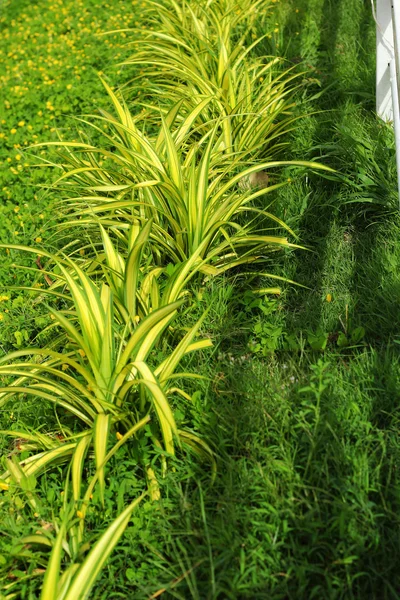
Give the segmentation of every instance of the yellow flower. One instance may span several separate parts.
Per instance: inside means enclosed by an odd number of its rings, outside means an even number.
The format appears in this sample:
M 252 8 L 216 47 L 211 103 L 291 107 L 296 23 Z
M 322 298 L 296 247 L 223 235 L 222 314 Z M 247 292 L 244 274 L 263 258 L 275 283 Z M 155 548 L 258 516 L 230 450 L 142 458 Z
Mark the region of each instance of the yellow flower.
M 68 90 L 72 89 L 72 84 L 69 84 L 66 86 Z
M 123 436 L 120 432 L 116 432 L 116 436 L 118 440 L 120 440 L 124 437 Z
M 23 120 L 19 122 L 18 125 L 19 127 L 23 127 L 25 124 L 25 120 L 24 122 Z
M 1 322 L 4 318 L 2 313 L 0 313 L 0 320 Z
M 14 128 L 12 128 L 10 131 L 11 134 L 14 134 L 18 131 Z
M 326 296 L 326 300 L 329 304 L 332 300 L 332 296 L 329 292 Z
M 40 112 L 39 110 L 37 114 L 39 115 L 37 116 L 42 116 L 43 114 L 44 113 L 40 110 Z
M 40 237 L 36 237 L 35 240 L 37 243 L 41 243 L 42 242 L 42 238 Z
M 85 357 L 86 355 L 84 350 L 82 349 L 78 349 L 78 353 L 79 353 L 81 357 Z
M 8 484 L 4 482 L 0 482 L 0 490 L 3 490 L 4 491 L 9 489 L 9 484 Z
M 84 515 L 82 511 L 78 510 L 77 509 L 77 513 L 76 513 L 79 518 L 82 519 L 84 518 Z
M 17 161 L 20 161 L 21 159 L 21 155 L 19 154 L 18 153 L 15 157 Z
M 18 213 L 20 209 L 19 206 L 15 206 L 17 207 L 14 207 L 14 212 L 17 213 Z
M 69 367 L 69 365 L 65 363 L 64 363 L 61 365 L 62 371 L 66 371 Z

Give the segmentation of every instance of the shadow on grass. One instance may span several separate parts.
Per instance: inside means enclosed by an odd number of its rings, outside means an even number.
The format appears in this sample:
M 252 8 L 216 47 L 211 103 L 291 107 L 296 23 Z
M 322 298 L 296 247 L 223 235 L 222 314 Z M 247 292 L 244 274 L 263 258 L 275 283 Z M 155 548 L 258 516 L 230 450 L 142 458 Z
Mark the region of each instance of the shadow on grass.
M 400 444 L 398 439 L 399 409 L 400 391 L 400 360 L 374 351 L 364 351 L 352 359 L 351 369 L 348 360 L 331 357 L 318 362 L 316 355 L 310 373 L 299 371 L 295 361 L 288 362 L 282 374 L 282 364 L 251 361 L 218 365 L 226 375 L 213 392 L 213 413 L 215 417 L 205 433 L 214 444 L 219 455 L 219 471 L 215 484 L 211 488 L 203 472 L 192 474 L 197 483 L 179 491 L 181 512 L 174 527 L 176 539 L 187 539 L 186 556 L 188 565 L 197 565 L 193 575 L 196 586 L 183 582 L 177 589 L 185 598 L 297 600 L 312 598 L 341 599 L 373 599 L 396 600 L 400 584 L 397 562 L 400 546 L 398 533 L 400 508 L 397 490 L 400 482 L 396 467 L 400 458 Z
M 395 248 L 390 256 L 382 244 L 386 246 L 398 237 L 394 231 L 384 239 L 388 229 L 388 217 L 379 225 L 373 223 L 374 215 L 368 217 L 360 216 L 360 205 L 344 205 L 354 191 L 345 183 L 331 181 L 315 176 L 309 180 L 298 183 L 281 195 L 280 205 L 285 207 L 284 216 L 288 213 L 303 244 L 310 248 L 311 252 L 299 252 L 286 263 L 288 277 L 308 286 L 309 290 L 294 288 L 288 295 L 288 310 L 287 327 L 294 332 L 306 329 L 332 332 L 342 330 L 346 313 L 368 330 L 368 343 L 375 344 L 393 335 L 393 324 L 397 322 L 398 306 L 396 293 L 398 282 L 394 276 L 390 285 L 383 275 L 399 261 Z M 340 145 L 347 142 L 336 133 L 343 127 L 352 130 L 356 136 L 363 138 L 363 122 L 373 121 L 375 117 L 364 112 L 364 107 L 373 108 L 374 86 L 373 54 L 371 50 L 371 39 L 374 35 L 374 27 L 369 4 L 356 0 L 352 2 L 326 0 L 322 3 L 315 0 L 306 0 L 299 4 L 303 21 L 300 28 L 294 11 L 286 24 L 285 38 L 294 40 L 289 47 L 291 60 L 300 60 L 311 65 L 323 88 L 332 84 L 311 106 L 311 111 L 325 111 L 304 119 L 292 140 L 293 158 L 317 158 L 324 153 L 324 147 Z M 323 162 L 342 171 L 343 165 L 335 154 L 322 157 Z M 363 164 L 356 165 L 362 175 L 369 157 L 365 155 Z M 333 304 L 327 307 L 326 294 L 333 296 Z M 293 34 L 296 28 L 302 30 L 297 42 Z M 302 218 L 297 218 L 299 207 L 303 203 Z M 396 230 L 398 226 L 390 222 L 389 229 Z M 382 150 L 383 163 L 394 157 L 385 157 Z M 315 12 L 317 23 L 312 21 Z
M 265 598 L 271 600 L 311 598 L 342 599 L 398 599 L 400 583 L 396 561 L 400 551 L 398 531 L 400 511 L 396 465 L 400 458 L 400 445 L 398 441 L 400 370 L 399 351 L 391 342 L 400 332 L 400 259 L 398 219 L 372 224 L 351 207 L 344 209 L 339 203 L 341 184 L 313 177 L 310 181 L 289 187 L 280 200 L 290 218 L 292 214 L 301 241 L 315 251 L 290 257 L 286 264 L 287 276 L 309 286 L 310 290 L 294 289 L 288 293 L 286 326 L 292 332 L 310 329 L 338 330 L 346 312 L 366 329 L 368 348 L 345 355 L 328 353 L 319 363 L 316 353 L 307 352 L 302 365 L 296 355 L 279 355 L 263 362 L 239 359 L 234 355 L 215 368 L 222 375 L 211 395 L 215 419 L 207 435 L 220 453 L 220 473 L 213 489 L 206 494 L 204 515 L 193 515 L 192 526 L 202 531 L 191 551 L 193 564 L 208 551 L 209 559 L 197 567 L 197 598 Z M 303 157 L 305 152 L 332 140 L 334 126 L 351 122 L 351 113 L 372 107 L 373 79 L 368 45 L 373 27 L 369 4 L 356 0 L 328 1 L 309 0 L 297 3 L 305 20 L 300 26 L 295 13 L 287 21 L 285 37 L 294 37 L 290 49 L 292 60 L 299 56 L 314 65 L 314 74 L 326 85 L 331 78 L 336 84 L 313 105 L 314 110 L 332 110 L 328 115 L 314 115 L 295 134 L 292 145 L 294 155 Z M 326 303 L 326 294 L 333 291 L 333 303 Z M 305 206 L 302 214 L 296 221 L 300 202 Z M 303 31 L 296 42 L 294 29 Z M 311 22 L 317 7 L 318 23 Z M 306 204 L 299 194 L 309 195 Z

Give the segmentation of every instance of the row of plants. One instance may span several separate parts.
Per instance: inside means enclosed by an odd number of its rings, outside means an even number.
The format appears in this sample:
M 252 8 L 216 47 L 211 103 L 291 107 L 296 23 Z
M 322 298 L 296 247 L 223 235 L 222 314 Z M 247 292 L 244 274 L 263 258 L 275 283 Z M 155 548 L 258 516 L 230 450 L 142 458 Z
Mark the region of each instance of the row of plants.
M 0 404 L 24 402 L 28 398 L 54 406 L 55 429 L 7 429 L 0 433 L 16 440 L 15 451 L 10 454 L 0 484 L 4 492 L 23 499 L 24 508 L 38 519 L 46 503 L 39 493 L 38 478 L 53 471 L 64 484 L 63 505 L 50 530 L 43 529 L 25 538 L 22 543 L 43 548 L 44 581 L 41 585 L 41 599 L 87 598 L 97 577 L 127 525 L 136 506 L 146 497 L 156 503 L 160 497 L 159 481 L 173 464 L 174 455 L 189 451 L 208 461 L 211 479 L 217 475 L 215 453 L 191 423 L 178 427 L 176 415 L 192 403 L 188 381 L 202 378 L 187 368 L 190 353 L 206 350 L 213 341 L 201 330 L 207 311 L 189 328 L 184 321 L 204 285 L 213 278 L 230 275 L 251 281 L 254 294 L 280 293 L 275 283 L 284 277 L 271 268 L 276 251 L 298 248 L 293 231 L 269 209 L 267 196 L 287 184 L 288 168 L 330 171 L 315 162 L 285 160 L 286 134 L 296 127 L 295 98 L 302 81 L 298 72 L 259 52 L 265 36 L 257 36 L 259 21 L 273 3 L 263 0 L 238 4 L 233 0 L 220 0 L 179 5 L 172 0 L 148 4 L 144 18 L 147 27 L 134 32 L 133 55 L 124 65 L 132 70 L 132 81 L 118 94 L 103 80 L 113 111 L 79 118 L 80 140 L 50 142 L 59 159 L 45 161 L 62 172 L 50 188 L 59 221 L 52 239 L 54 251 L 9 244 L 0 246 L 12 252 L 23 251 L 37 257 L 38 278 L 46 287 L 18 287 L 36 295 L 35 302 L 50 315 L 46 344 L 18 350 L 0 359 Z M 126 506 L 94 543 L 90 536 L 91 518 L 106 507 L 107 473 L 122 447 L 128 448 L 143 479 L 142 494 L 124 499 Z M 15 581 L 5 587 L 6 598 L 16 598 Z M 258 285 L 267 278 L 270 287 Z

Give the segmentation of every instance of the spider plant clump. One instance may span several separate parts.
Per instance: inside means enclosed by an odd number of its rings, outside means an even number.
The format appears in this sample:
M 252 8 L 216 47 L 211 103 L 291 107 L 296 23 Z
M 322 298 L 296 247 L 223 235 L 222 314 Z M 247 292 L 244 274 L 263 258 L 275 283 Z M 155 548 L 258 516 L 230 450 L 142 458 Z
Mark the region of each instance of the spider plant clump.
M 185 432 L 179 432 L 173 414 L 173 396 L 179 395 L 187 398 L 187 394 L 171 382 L 182 357 L 189 352 L 210 346 L 210 341 L 206 339 L 194 341 L 202 322 L 202 318 L 184 335 L 158 364 L 153 355 L 156 346 L 167 331 L 185 299 L 181 298 L 171 303 L 163 303 L 162 295 L 149 279 L 149 274 L 142 274 L 141 246 L 148 240 L 149 226 L 137 234 L 125 264 L 103 230 L 106 278 L 97 282 L 83 271 L 78 264 L 67 258 L 61 260 L 45 252 L 40 253 L 56 263 L 59 270 L 51 275 L 56 279 L 49 289 L 40 291 L 56 298 L 63 305 L 57 309 L 48 307 L 60 335 L 50 347 L 21 349 L 0 359 L 0 375 L 14 378 L 13 382 L 0 388 L 0 404 L 26 397 L 52 403 L 58 416 L 59 429 L 56 435 L 26 432 L 2 431 L 7 435 L 27 439 L 30 452 L 37 451 L 19 464 L 25 475 L 36 477 L 55 464 L 69 461 L 77 467 L 80 475 L 73 471 L 76 481 L 80 481 L 84 457 L 93 452 L 102 498 L 105 484 L 103 464 L 112 431 L 122 436 L 125 432 L 138 430 L 152 419 L 152 439 L 170 455 L 175 454 L 175 445 L 185 441 Z M 79 503 L 80 483 L 73 485 L 75 503 Z M 13 478 L 13 471 L 9 469 L 3 478 L 7 482 Z M 38 250 L 17 246 L 14 248 L 34 253 Z M 199 439 L 199 448 L 207 448 Z
M 3 430 L 0 434 L 19 440 L 18 451 L 24 454 L 21 459 L 15 454 L 5 460 L 6 471 L 1 475 L 1 489 L 22 494 L 35 515 L 41 514 L 43 500 L 35 490 L 37 478 L 47 471 L 61 469 L 65 476 L 63 507 L 56 526 L 56 537 L 40 531 L 22 538 L 21 542 L 44 550 L 47 564 L 41 595 L 41 600 L 86 598 L 106 561 L 127 526 L 133 511 L 146 494 L 153 502 L 160 498 L 159 477 L 165 473 L 168 457 L 175 455 L 176 447 L 182 446 L 208 460 L 215 471 L 213 453 L 206 443 L 190 430 L 178 429 L 174 416 L 177 397 L 190 402 L 190 395 L 176 383 L 176 379 L 195 378 L 199 375 L 177 370 L 186 354 L 211 346 L 209 338 L 197 339 L 204 316 L 182 334 L 177 329 L 171 339 L 172 323 L 187 299 L 182 295 L 173 302 L 165 301 L 163 287 L 156 282 L 160 271 L 149 264 L 147 250 L 152 224 L 151 220 L 142 228 L 136 224 L 128 233 L 126 259 L 120 254 L 105 230 L 101 228 L 102 247 L 86 270 L 68 257 L 21 246 L 7 247 L 39 255 L 50 264 L 41 270 L 51 286 L 47 289 L 33 288 L 43 303 L 43 296 L 53 300 L 53 306 L 48 307 L 54 321 L 52 327 L 58 334 L 47 347 L 22 349 L 0 358 L 0 377 L 10 382 L 0 388 L 0 406 L 29 399 L 54 405 L 57 430 Z M 148 491 L 129 504 L 110 524 L 93 546 L 88 542 L 87 519 L 98 501 L 104 512 L 107 475 L 111 461 L 125 443 L 135 455 Z M 162 460 L 160 471 L 147 457 L 149 442 Z
M 172 284 L 171 299 L 175 300 L 195 274 L 218 275 L 242 264 L 259 267 L 268 261 L 268 255 L 280 248 L 296 247 L 282 232 L 295 237 L 289 227 L 264 206 L 260 206 L 254 201 L 273 192 L 287 182 L 279 182 L 267 186 L 243 186 L 243 180 L 259 174 L 266 180 L 266 172 L 278 173 L 282 168 L 290 166 L 330 170 L 315 162 L 293 161 L 260 162 L 250 165 L 236 153 L 227 153 L 222 150 L 224 132 L 219 130 L 219 123 L 209 124 L 208 133 L 194 143 L 192 138 L 193 124 L 196 117 L 208 101 L 193 109 L 184 120 L 178 120 L 181 103 L 174 105 L 164 119 L 161 115 L 157 136 L 149 136 L 143 132 L 139 118 L 133 116 L 125 103 L 121 102 L 110 88 L 104 84 L 114 104 L 116 116 L 107 114 L 84 121 L 91 127 L 103 132 L 105 145 L 95 146 L 86 141 L 76 142 L 53 142 L 62 151 L 60 167 L 64 172 L 53 185 L 65 197 L 60 206 L 65 215 L 61 229 L 75 231 L 80 226 L 94 245 L 102 243 L 99 234 L 99 224 L 119 241 L 121 248 L 127 247 L 127 231 L 136 223 L 145 224 L 151 220 L 153 225 L 149 234 L 153 264 L 165 270 L 172 263 L 181 273 L 179 281 Z M 105 133 L 98 123 L 107 127 Z
M 91 545 L 82 543 L 83 537 L 80 533 L 80 526 L 76 524 L 77 520 L 75 512 L 66 504 L 62 521 L 55 539 L 51 541 L 43 535 L 28 536 L 22 540 L 28 544 L 34 544 L 52 548 L 42 587 L 40 600 L 72 600 L 88 598 L 96 579 L 126 528 L 135 509 L 139 505 L 145 494 L 142 494 L 125 508 L 106 529 L 95 543 L 82 561 L 82 555 Z M 67 566 L 61 565 L 67 561 Z M 84 523 L 80 519 L 80 524 Z
M 175 103 L 182 103 L 178 121 L 205 102 L 204 108 L 196 115 L 194 135 L 204 135 L 209 131 L 210 123 L 218 122 L 218 129 L 221 133 L 220 148 L 229 153 L 233 152 L 249 163 L 254 160 L 274 160 L 281 156 L 287 141 L 283 136 L 293 128 L 296 118 L 292 113 L 295 103 L 295 95 L 300 84 L 300 73 L 294 71 L 293 67 L 285 68 L 283 60 L 276 56 L 256 55 L 269 33 L 258 35 L 271 3 L 264 0 L 252 3 L 239 4 L 230 0 L 223 2 L 201 2 L 181 5 L 171 0 L 164 4 L 150 3 L 148 18 L 149 28 L 140 31 L 140 40 L 132 41 L 133 55 L 123 63 L 137 73 L 128 85 L 129 96 L 135 104 L 142 107 L 155 125 L 159 120 L 159 110 L 165 115 Z

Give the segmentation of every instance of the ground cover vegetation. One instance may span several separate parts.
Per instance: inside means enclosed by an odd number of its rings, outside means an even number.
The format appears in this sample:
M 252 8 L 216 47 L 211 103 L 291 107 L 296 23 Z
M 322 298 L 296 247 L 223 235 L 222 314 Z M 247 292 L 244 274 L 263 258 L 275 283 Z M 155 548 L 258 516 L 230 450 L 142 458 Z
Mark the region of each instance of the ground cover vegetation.
M 77 4 L 6 2 L 2 19 L 2 51 L 6 66 L 2 146 L 4 211 L 0 369 L 4 465 L 0 508 L 3 525 L 0 560 L 4 598 L 382 598 L 398 598 L 398 377 L 398 220 L 392 131 L 374 118 L 374 26 L 368 6 L 360 0 L 240 3 L 227 0 L 202 4 L 111 3 L 103 6 L 84 0 Z M 26 22 L 37 42 L 20 48 Z M 53 73 L 42 72 L 34 58 L 42 51 Z M 66 124 L 64 113 L 87 115 Z M 25 164 L 25 145 L 37 142 Z M 42 7 L 49 19 L 43 31 Z

